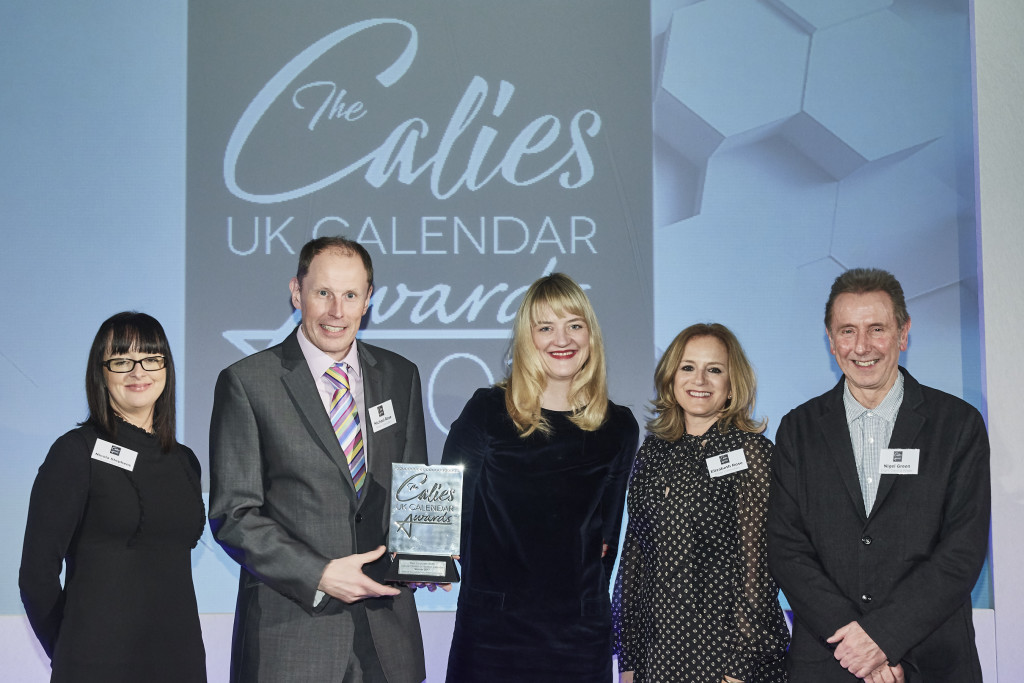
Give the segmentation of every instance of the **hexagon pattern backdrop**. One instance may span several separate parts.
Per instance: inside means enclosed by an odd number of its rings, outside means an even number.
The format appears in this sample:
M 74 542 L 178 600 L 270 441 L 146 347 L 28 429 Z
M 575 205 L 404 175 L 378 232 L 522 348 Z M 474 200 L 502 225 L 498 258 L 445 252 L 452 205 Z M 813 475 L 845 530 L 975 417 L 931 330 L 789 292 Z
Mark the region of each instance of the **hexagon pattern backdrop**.
M 823 320 L 824 305 L 832 280 L 845 269 L 868 265 L 893 271 L 905 289 L 912 322 L 909 348 L 900 361 L 921 382 L 961 396 L 982 410 L 974 150 L 968 5 L 967 0 L 679 0 L 652 4 L 654 67 L 654 188 L 655 340 L 659 356 L 679 330 L 696 321 L 718 321 L 734 329 L 757 371 L 759 382 L 758 414 L 769 418 L 769 437 L 787 410 L 831 388 L 841 375 L 829 353 Z M 974 593 L 975 607 L 992 607 L 988 566 Z

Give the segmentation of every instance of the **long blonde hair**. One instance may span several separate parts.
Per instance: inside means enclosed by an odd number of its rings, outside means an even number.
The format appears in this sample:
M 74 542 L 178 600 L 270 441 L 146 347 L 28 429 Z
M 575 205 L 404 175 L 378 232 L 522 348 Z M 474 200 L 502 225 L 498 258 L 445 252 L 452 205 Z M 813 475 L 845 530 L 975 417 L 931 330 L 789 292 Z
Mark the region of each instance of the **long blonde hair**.
M 675 398 L 674 387 L 675 375 L 681 363 L 687 342 L 700 337 L 712 337 L 722 342 L 727 351 L 727 366 L 732 397 L 727 400 L 717 423 L 719 431 L 724 434 L 733 424 L 742 431 L 757 433 L 763 432 L 767 424 L 766 420 L 756 421 L 753 416 L 756 399 L 756 376 L 735 335 L 726 326 L 716 323 L 707 324 L 699 323 L 690 326 L 681 331 L 671 343 L 658 363 L 655 373 L 656 398 L 652 403 L 655 415 L 646 425 L 650 433 L 667 441 L 675 442 L 685 434 L 684 412 Z
M 510 352 L 512 362 L 509 374 L 498 386 L 505 387 L 506 409 L 523 438 L 537 431 L 550 436 L 551 428 L 541 411 L 541 400 L 547 381 L 544 365 L 532 339 L 532 331 L 543 307 L 549 307 L 555 316 L 575 315 L 584 319 L 589 331 L 589 353 L 586 361 L 571 382 L 569 394 L 569 404 L 573 413 L 569 420 L 585 431 L 594 431 L 604 422 L 608 408 L 606 365 L 600 328 L 593 308 L 583 289 L 565 274 L 553 273 L 534 282 L 527 291 L 515 317 Z

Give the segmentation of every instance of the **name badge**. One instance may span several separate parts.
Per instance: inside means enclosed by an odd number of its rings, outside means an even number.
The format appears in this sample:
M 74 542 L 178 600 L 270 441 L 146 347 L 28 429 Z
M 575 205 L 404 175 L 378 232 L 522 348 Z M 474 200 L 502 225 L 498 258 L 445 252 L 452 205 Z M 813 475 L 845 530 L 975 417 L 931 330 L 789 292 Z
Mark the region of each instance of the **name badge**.
M 133 471 L 137 456 L 137 452 L 101 439 L 97 439 L 92 452 L 92 458 L 121 468 L 129 471 Z
M 915 475 L 918 474 L 919 457 L 919 449 L 881 449 L 879 474 Z
M 748 469 L 744 451 L 740 449 L 707 458 L 706 462 L 709 474 L 713 478 L 721 477 L 730 474 Z
M 392 401 L 391 399 L 372 407 L 367 410 L 372 428 L 375 433 L 383 429 L 394 425 L 397 421 L 394 413 Z

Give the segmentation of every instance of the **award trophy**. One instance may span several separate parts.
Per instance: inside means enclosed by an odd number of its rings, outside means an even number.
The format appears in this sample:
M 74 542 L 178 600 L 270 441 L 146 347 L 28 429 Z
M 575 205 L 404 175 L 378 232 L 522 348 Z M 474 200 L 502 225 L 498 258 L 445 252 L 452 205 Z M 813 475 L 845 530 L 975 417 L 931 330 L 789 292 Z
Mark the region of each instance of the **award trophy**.
M 461 466 L 436 465 L 432 466 L 394 463 L 392 467 L 392 483 L 390 505 L 389 551 L 397 554 L 384 580 L 398 582 L 420 582 L 443 583 L 457 582 L 460 578 L 451 555 L 459 555 L 461 524 L 463 470 Z

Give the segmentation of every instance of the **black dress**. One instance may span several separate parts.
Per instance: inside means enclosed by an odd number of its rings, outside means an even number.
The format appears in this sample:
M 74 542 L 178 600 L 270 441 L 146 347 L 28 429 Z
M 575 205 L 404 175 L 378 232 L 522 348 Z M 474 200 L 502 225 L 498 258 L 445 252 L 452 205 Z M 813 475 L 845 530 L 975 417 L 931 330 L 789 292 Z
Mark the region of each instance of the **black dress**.
M 189 683 L 206 681 L 205 656 L 191 571 L 190 549 L 197 543 L 205 523 L 198 461 L 190 449 L 180 445 L 163 454 L 156 436 L 120 421 L 116 438 L 106 436 L 90 423 L 65 434 L 54 443 L 39 471 L 32 489 L 19 580 L 22 598 L 29 621 L 52 664 L 52 681 L 120 683 Z M 90 457 L 98 437 L 138 453 L 132 472 Z M 65 587 L 60 587 L 59 574 L 66 560 Z
M 616 582 L 613 609 L 619 670 L 634 670 L 634 682 L 720 683 L 726 674 L 748 683 L 783 683 L 786 679 L 783 660 L 789 637 L 776 586 L 767 568 L 765 523 L 773 446 L 766 437 L 732 428 L 723 436 L 715 425 L 702 436 L 685 435 L 674 444 L 649 435 L 637 455 L 630 480 L 627 531 Z M 712 478 L 707 460 L 714 456 L 716 470 L 722 462 L 720 456 L 742 449 L 747 469 Z
M 543 411 L 553 430 L 551 437 L 538 433 L 521 439 L 505 408 L 504 389 L 479 389 L 452 426 L 443 453 L 444 464 L 464 464 L 464 512 L 461 547 L 462 580 L 448 668 L 448 683 L 552 682 L 565 683 L 607 683 L 611 676 L 611 625 L 609 582 L 616 553 L 629 469 L 638 438 L 638 426 L 630 410 L 610 403 L 607 419 L 599 429 L 588 433 L 575 426 L 564 412 Z M 602 541 L 611 546 L 602 559 Z

